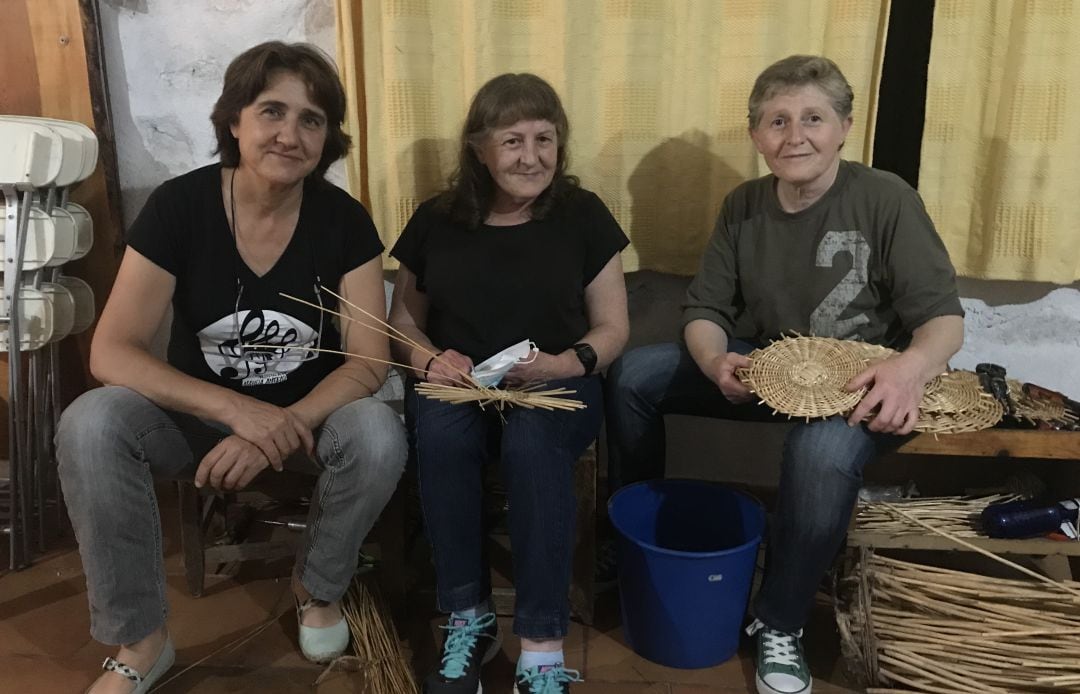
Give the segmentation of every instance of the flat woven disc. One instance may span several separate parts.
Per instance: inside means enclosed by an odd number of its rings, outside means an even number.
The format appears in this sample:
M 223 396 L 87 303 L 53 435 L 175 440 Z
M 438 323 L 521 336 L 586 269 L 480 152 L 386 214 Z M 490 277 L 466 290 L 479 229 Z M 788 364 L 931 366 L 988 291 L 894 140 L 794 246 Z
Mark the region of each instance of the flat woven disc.
M 850 350 L 858 358 L 866 362 L 878 362 L 898 354 L 899 352 L 890 348 L 879 345 L 858 341 L 849 340 L 834 340 L 843 347 Z
M 920 407 L 920 417 L 915 427 L 916 431 L 938 434 L 958 433 L 982 430 L 996 425 L 1004 416 L 1004 408 L 996 399 L 982 388 L 978 375 L 972 372 L 958 370 L 948 372 L 932 379 L 927 385 Z
M 844 391 L 844 386 L 865 368 L 865 363 L 850 350 L 840 345 L 837 340 L 801 336 L 792 338 L 786 337 L 750 354 L 753 363 L 750 368 L 740 371 L 739 377 L 763 402 L 777 412 L 799 417 L 825 417 L 850 411 L 854 408 L 865 393 L 865 389 L 854 392 Z
M 978 408 L 981 401 L 987 398 L 993 400 L 993 397 L 984 391 L 977 374 L 967 371 L 950 371 L 936 377 L 926 384 L 919 411 L 931 413 L 956 413 Z
M 915 431 L 937 434 L 947 434 L 977 431 L 993 427 L 1001 420 L 1004 413 L 1004 408 L 996 399 L 988 395 L 976 408 L 954 413 L 930 412 L 920 411 L 920 417 L 914 428 Z

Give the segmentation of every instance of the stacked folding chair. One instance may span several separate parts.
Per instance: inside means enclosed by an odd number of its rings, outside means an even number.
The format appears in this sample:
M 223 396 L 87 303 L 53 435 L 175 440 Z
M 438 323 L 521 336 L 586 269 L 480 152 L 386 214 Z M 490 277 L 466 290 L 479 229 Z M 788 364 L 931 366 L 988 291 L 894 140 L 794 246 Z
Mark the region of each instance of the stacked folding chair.
M 0 254 L 2 258 L 3 295 L 0 299 L 0 351 L 7 352 L 9 369 L 8 426 L 8 460 L 0 462 L 0 528 L 8 537 L 10 549 L 9 566 L 14 569 L 27 566 L 34 555 L 45 550 L 47 519 L 50 509 L 59 523 L 63 512 L 55 470 L 53 438 L 59 415 L 59 340 L 88 329 L 96 315 L 93 291 L 83 280 L 63 275 L 63 264 L 86 256 L 93 243 L 93 221 L 85 208 L 68 200 L 69 188 L 92 175 L 97 163 L 98 140 L 91 130 L 81 123 L 40 118 L 0 115 L 0 187 L 4 193 L 0 226 Z

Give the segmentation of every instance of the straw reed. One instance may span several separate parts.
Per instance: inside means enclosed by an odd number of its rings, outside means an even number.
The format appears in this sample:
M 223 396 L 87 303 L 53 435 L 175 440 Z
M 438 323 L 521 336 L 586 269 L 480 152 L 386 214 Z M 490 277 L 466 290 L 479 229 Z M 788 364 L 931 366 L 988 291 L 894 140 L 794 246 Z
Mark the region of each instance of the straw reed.
M 1021 498 L 1015 494 L 996 494 L 982 497 L 949 496 L 917 498 L 893 502 L 893 506 L 906 512 L 907 517 L 899 515 L 878 502 L 860 502 L 856 511 L 853 528 L 854 532 L 882 533 L 894 536 L 909 535 L 924 535 L 926 529 L 908 518 L 914 518 L 959 537 L 969 537 L 986 536 L 981 527 L 980 514 L 989 504 L 1006 502 Z
M 868 685 L 866 692 L 932 692 L 937 693 L 1080 692 L 1080 658 L 1080 583 L 1002 579 L 890 559 L 864 549 L 850 571 L 840 580 L 836 611 L 844 656 Z
M 332 673 L 342 671 L 358 673 L 360 686 L 358 690 L 370 694 L 419 694 L 419 689 L 387 608 L 379 593 L 368 586 L 361 576 L 356 575 L 342 602 L 342 608 L 352 636 L 352 643 L 356 656 L 342 656 L 330 664 L 315 683 L 317 685 L 326 680 Z
M 416 384 L 416 391 L 425 397 L 453 404 L 476 403 L 482 407 L 492 405 L 499 409 L 509 406 L 515 406 L 531 409 L 560 410 L 574 410 L 583 409 L 587 406 L 580 401 L 565 396 L 576 394 L 575 390 L 563 388 L 542 390 L 542 386 L 531 386 L 521 389 L 508 389 L 456 386 L 425 382 Z
M 583 409 L 587 406 L 581 401 L 565 397 L 576 392 L 565 388 L 553 389 L 543 389 L 544 384 L 531 384 L 522 388 L 492 388 L 481 385 L 468 372 L 457 370 L 457 385 L 434 384 L 429 382 L 418 383 L 416 391 L 426 397 L 454 404 L 475 403 L 483 407 L 490 404 L 500 409 L 510 406 L 551 410 L 572 410 Z M 328 288 L 320 285 L 320 289 L 365 317 L 370 323 L 358 319 L 354 317 L 284 293 L 279 294 L 291 300 L 322 311 L 334 317 L 377 332 L 401 344 L 407 345 L 434 360 L 439 354 L 397 329 L 381 318 L 354 304 Z M 350 352 L 301 346 L 296 349 L 341 355 L 396 367 L 408 371 L 417 371 L 409 365 Z

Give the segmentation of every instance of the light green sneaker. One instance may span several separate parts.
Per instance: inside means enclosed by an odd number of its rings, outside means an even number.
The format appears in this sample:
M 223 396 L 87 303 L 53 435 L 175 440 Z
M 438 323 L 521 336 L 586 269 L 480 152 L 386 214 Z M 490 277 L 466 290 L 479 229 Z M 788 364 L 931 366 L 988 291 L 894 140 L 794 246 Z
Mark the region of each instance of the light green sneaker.
M 746 629 L 748 635 L 757 635 L 756 687 L 758 694 L 812 694 L 812 678 L 804 656 L 801 640 L 802 630 L 792 634 L 784 633 L 767 627 L 758 619 Z

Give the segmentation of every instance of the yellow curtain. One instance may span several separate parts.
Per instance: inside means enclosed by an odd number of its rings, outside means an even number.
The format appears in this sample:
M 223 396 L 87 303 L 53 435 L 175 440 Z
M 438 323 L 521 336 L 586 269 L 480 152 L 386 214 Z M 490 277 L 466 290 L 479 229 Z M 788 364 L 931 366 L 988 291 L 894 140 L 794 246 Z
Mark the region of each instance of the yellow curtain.
M 341 65 L 360 65 L 349 70 L 359 84 L 351 86 L 364 110 L 366 149 L 355 153 L 350 169 L 352 190 L 368 203 L 386 244 L 392 244 L 419 202 L 438 191 L 454 168 L 460 129 L 471 97 L 487 79 L 505 72 L 534 72 L 549 81 L 561 95 L 570 120 L 570 170 L 605 201 L 633 242 L 623 256 L 626 270 L 647 269 L 684 274 L 694 273 L 723 198 L 736 184 L 767 171 L 747 136 L 746 103 L 755 76 L 770 63 L 792 53 L 825 54 L 837 62 L 856 92 L 853 130 L 845 147 L 846 157 L 869 163 L 872 151 L 873 124 L 889 0 L 373 0 L 360 3 L 338 0 L 340 24 L 349 23 L 354 42 L 341 45 Z
M 1080 278 L 1080 130 L 1066 119 L 1080 108 L 1080 3 L 1069 0 L 937 0 L 929 65 L 927 107 L 920 168 L 920 190 L 961 276 L 1068 283 Z

